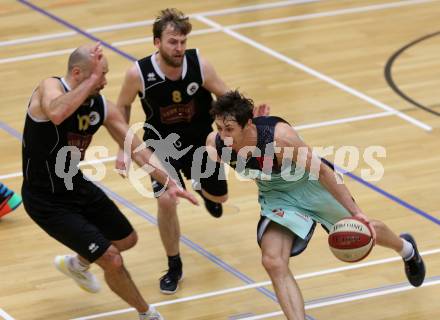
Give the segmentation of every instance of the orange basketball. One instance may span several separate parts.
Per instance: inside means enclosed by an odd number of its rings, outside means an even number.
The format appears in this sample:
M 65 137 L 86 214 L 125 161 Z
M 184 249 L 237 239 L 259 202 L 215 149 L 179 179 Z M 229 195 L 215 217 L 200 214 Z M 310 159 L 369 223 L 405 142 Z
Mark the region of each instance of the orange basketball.
M 373 239 L 370 227 L 360 220 L 353 217 L 348 217 L 339 221 L 332 226 L 328 238 L 328 242 L 331 250 L 337 258 L 345 262 L 356 262 L 365 258 L 370 252 L 373 246 Z

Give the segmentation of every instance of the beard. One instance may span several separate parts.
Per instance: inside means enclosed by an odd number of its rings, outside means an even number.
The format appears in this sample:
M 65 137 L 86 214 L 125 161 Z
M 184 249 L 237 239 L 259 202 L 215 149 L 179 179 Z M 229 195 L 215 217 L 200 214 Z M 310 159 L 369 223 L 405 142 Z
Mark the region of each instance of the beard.
M 166 64 L 172 67 L 173 67 L 177 68 L 182 66 L 184 56 L 180 57 L 174 57 L 167 54 L 161 50 L 159 51 L 162 58 L 165 63 Z

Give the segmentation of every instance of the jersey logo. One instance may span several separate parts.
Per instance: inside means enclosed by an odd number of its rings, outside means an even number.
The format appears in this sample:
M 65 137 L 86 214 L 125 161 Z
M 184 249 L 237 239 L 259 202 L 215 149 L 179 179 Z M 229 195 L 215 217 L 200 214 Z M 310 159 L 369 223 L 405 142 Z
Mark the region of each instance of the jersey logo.
M 82 116 L 78 114 L 77 116 L 78 120 L 78 127 L 79 131 L 86 131 L 88 128 L 90 124 L 90 116 L 88 115 L 82 115 Z
M 100 119 L 99 113 L 95 111 L 92 111 L 89 115 L 90 121 L 90 125 L 95 125 L 99 123 Z
M 156 78 L 154 73 L 152 72 L 150 73 L 148 73 L 147 76 L 147 82 L 157 81 L 156 80 Z
M 199 84 L 195 82 L 190 83 L 187 87 L 187 94 L 191 96 L 192 95 L 196 93 L 199 88 Z
M 89 251 L 92 253 L 93 253 L 97 250 L 99 249 L 99 245 L 98 245 L 95 243 L 91 243 L 88 247 Z
M 94 125 L 98 124 L 100 120 L 100 116 L 98 112 L 94 111 L 93 110 L 90 114 L 86 115 L 77 115 L 78 123 L 78 127 L 79 131 L 86 131 L 89 127 L 90 125 Z
M 282 218 L 283 218 L 285 213 L 283 209 L 281 208 L 276 208 L 278 209 L 273 209 L 272 212 L 276 215 Z
M 189 103 L 185 104 L 176 104 L 165 107 L 160 107 L 160 118 L 162 123 L 167 124 L 171 124 L 185 122 L 190 122 L 194 116 L 196 112 L 195 111 L 194 101 L 192 99 Z
M 67 141 L 69 146 L 73 146 L 78 148 L 81 154 L 81 158 L 79 159 L 83 160 L 85 155 L 86 150 L 88 147 L 92 139 L 92 135 L 87 135 L 79 134 L 72 132 L 68 132 L 67 135 Z

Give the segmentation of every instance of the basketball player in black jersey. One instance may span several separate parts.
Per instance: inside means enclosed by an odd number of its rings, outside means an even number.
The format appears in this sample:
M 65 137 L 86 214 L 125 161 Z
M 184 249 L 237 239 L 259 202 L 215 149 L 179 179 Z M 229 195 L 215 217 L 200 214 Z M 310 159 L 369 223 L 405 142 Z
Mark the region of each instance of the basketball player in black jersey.
M 279 302 L 287 320 L 305 320 L 304 302 L 299 288 L 289 268 L 289 257 L 300 254 L 305 248 L 312 235 L 317 221 L 328 231 L 333 224 L 345 217 L 354 216 L 370 225 L 376 244 L 392 249 L 402 256 L 408 281 L 415 287 L 422 285 L 425 275 L 425 266 L 412 236 L 407 233 L 398 236 L 382 222 L 375 220 L 369 220 L 355 202 L 346 186 L 337 177 L 332 170 L 330 163 L 317 158 L 287 122 L 277 117 L 260 117 L 252 119 L 253 101 L 242 96 L 238 91 L 231 91 L 219 98 L 213 105 L 212 112 L 219 133 L 212 132 L 207 139 L 207 146 L 210 151 L 210 156 L 214 160 L 227 162 L 232 167 L 249 178 L 251 170 L 259 190 L 259 203 L 261 207 L 261 218 L 257 228 L 257 239 L 261 248 L 263 265 L 271 279 Z M 295 176 L 297 167 L 305 170 L 302 175 Z M 318 170 L 313 177 L 311 171 L 315 163 Z M 300 150 L 304 150 L 304 157 L 298 157 Z M 295 160 L 302 158 L 306 159 L 303 164 Z
M 69 56 L 67 75 L 63 78 L 53 77 L 43 80 L 32 94 L 27 112 L 23 136 L 23 180 L 22 190 L 24 207 L 31 218 L 51 236 L 77 253 L 76 256 L 57 256 L 54 261 L 57 269 L 76 281 L 80 287 L 90 292 L 97 292 L 100 287 L 96 278 L 88 270 L 91 263 L 96 262 L 104 271 L 105 279 L 110 288 L 119 296 L 138 311 L 140 319 L 159 320 L 164 318 L 145 302 L 125 267 L 120 252 L 132 248 L 137 241 L 137 236 L 129 222 L 121 212 L 102 190 L 84 177 L 77 167 L 91 141 L 93 136 L 101 125 L 105 126 L 119 145 L 123 146 L 128 127 L 121 114 L 112 103 L 99 94 L 106 84 L 107 62 L 99 45 L 93 46 L 81 46 Z M 194 196 L 187 192 L 178 188 L 176 182 L 170 179 L 164 171 L 156 169 L 149 174 L 167 186 L 168 197 L 175 201 L 179 196 L 196 203 Z M 153 162 L 152 151 L 145 149 L 132 155 L 135 162 L 141 166 Z M 134 135 L 132 150 L 141 145 L 142 141 Z M 67 177 L 65 173 L 72 171 L 78 174 Z
M 213 99 L 211 93 L 218 97 L 224 94 L 228 89 L 209 62 L 201 57 L 197 49 L 186 49 L 186 41 L 192 27 L 187 17 L 181 12 L 175 9 L 164 9 L 156 19 L 153 26 L 153 39 L 158 52 L 137 61 L 126 73 L 118 100 L 117 105 L 129 122 L 131 106 L 138 94 L 146 117 L 144 138 L 146 142 L 160 139 L 166 148 L 175 150 L 164 161 L 169 166 L 173 168 L 181 185 L 185 186 L 181 172 L 188 179 L 193 179 L 193 187 L 204 199 L 205 207 L 211 215 L 218 218 L 222 215 L 222 204 L 227 198 L 227 181 L 217 179 L 221 167 L 217 165 L 215 172 L 207 178 L 199 177 L 192 172 L 194 151 L 205 144 L 207 135 L 212 131 L 213 120 L 209 113 Z M 168 199 L 166 195 L 158 198 L 158 223 L 160 234 L 168 259 L 169 270 L 160 280 L 160 289 L 162 293 L 171 294 L 177 290 L 179 281 L 182 276 L 182 263 L 179 253 L 180 229 L 175 202 Z M 120 151 L 116 166 L 122 173 L 126 167 L 123 151 Z M 161 190 L 162 186 L 153 178 L 152 183 L 154 192 Z M 266 104 L 256 109 L 259 114 L 267 114 Z M 205 157 L 199 172 L 205 172 L 207 157 Z M 166 140 L 170 141 L 172 137 L 175 144 L 165 146 Z M 178 152 L 189 149 L 182 157 Z M 194 162 L 195 166 L 200 167 L 200 163 Z M 176 133 L 180 139 L 175 140 Z

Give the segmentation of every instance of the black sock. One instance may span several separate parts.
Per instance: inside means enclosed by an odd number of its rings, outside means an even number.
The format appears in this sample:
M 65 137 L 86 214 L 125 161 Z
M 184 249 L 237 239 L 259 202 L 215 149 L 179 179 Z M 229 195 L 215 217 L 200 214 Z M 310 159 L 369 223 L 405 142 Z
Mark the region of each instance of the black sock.
M 180 254 L 178 254 L 174 256 L 168 256 L 168 265 L 169 269 L 177 272 L 178 273 L 182 273 L 182 262 L 180 256 Z

